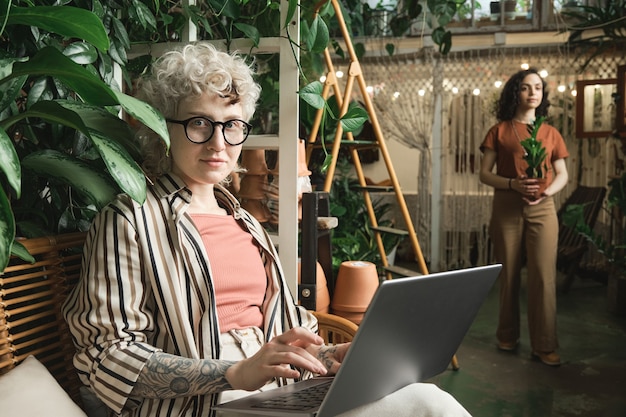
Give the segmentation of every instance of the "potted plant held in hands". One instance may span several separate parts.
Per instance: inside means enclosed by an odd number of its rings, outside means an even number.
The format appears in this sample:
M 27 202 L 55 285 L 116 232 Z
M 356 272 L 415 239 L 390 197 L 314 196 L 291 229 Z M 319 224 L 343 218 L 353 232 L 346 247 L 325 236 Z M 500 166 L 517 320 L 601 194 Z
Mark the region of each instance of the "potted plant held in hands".
M 542 142 L 537 139 L 537 135 L 540 128 L 546 117 L 540 117 L 528 125 L 528 131 L 530 136 L 520 142 L 521 145 L 524 150 L 524 155 L 523 159 L 527 162 L 528 166 L 526 170 L 526 177 L 532 179 L 537 179 L 540 186 L 534 197 L 535 199 L 539 198 L 547 186 L 547 182 L 546 175 L 548 168 L 545 161 L 547 154 Z

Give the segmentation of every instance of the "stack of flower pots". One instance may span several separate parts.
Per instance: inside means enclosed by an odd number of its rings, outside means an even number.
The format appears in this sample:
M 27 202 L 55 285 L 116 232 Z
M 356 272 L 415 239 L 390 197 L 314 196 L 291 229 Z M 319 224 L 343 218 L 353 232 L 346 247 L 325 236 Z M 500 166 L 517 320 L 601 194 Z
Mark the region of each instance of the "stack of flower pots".
M 270 220 L 271 213 L 268 207 L 266 193 L 268 186 L 268 176 L 269 170 L 266 162 L 264 149 L 251 149 L 242 151 L 241 165 L 245 168 L 246 172 L 241 177 L 238 194 L 242 207 L 251 213 L 259 222 L 264 223 Z
M 298 191 L 298 220 L 302 220 L 302 193 L 307 192 L 311 192 L 312 188 L 309 176 L 311 175 L 311 171 L 307 168 L 305 141 L 299 138 L 297 154 L 298 162 L 297 168 L 298 170 L 297 176 L 298 175 L 297 185 Z M 267 189 L 268 204 L 271 214 L 269 221 L 272 224 L 278 224 L 279 177 L 278 163 L 270 172 L 272 179 Z

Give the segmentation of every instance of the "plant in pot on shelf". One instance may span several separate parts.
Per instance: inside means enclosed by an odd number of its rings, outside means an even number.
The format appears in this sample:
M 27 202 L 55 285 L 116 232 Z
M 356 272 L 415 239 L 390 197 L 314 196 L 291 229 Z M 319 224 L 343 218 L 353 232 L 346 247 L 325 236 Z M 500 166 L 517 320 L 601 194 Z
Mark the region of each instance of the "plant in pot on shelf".
M 515 19 L 515 12 L 517 3 L 516 0 L 504 0 L 502 1 L 491 1 L 490 4 L 491 20 L 500 20 L 501 8 L 503 3 L 504 7 L 505 17 L 508 19 Z
M 333 180 L 329 198 L 331 215 L 339 219 L 338 226 L 332 230 L 332 253 L 333 275 L 337 276 L 341 264 L 345 261 L 366 261 L 381 266 L 381 261 L 374 230 L 371 229 L 369 216 L 365 204 L 362 191 L 358 189 L 359 185 L 358 180 L 350 174 L 351 165 L 347 159 L 343 158 L 337 161 L 337 172 Z M 386 214 L 390 212 L 392 205 L 379 200 L 373 201 L 373 207 L 380 226 L 392 226 L 392 221 L 385 218 Z M 388 256 L 399 243 L 401 238 L 391 234 L 382 234 L 381 237 Z M 384 271 L 378 271 L 379 275 Z
M 534 198 L 538 198 L 546 187 L 546 175 L 548 168 L 545 161 L 547 154 L 542 142 L 537 139 L 537 135 L 542 124 L 545 120 L 545 117 L 540 117 L 528 125 L 529 137 L 521 141 L 520 143 L 525 152 L 523 158 L 527 162 L 528 166 L 526 170 L 526 177 L 536 179 L 539 181 L 541 186 Z
M 608 213 L 611 220 L 611 237 L 607 238 L 593 229 L 584 221 L 583 213 L 584 205 L 578 204 L 569 206 L 563 214 L 563 224 L 570 227 L 590 241 L 605 258 L 607 262 L 608 271 L 607 288 L 607 296 L 608 310 L 614 313 L 622 315 L 626 314 L 626 182 L 626 172 L 620 177 L 611 179 L 608 184 L 609 190 L 605 209 Z

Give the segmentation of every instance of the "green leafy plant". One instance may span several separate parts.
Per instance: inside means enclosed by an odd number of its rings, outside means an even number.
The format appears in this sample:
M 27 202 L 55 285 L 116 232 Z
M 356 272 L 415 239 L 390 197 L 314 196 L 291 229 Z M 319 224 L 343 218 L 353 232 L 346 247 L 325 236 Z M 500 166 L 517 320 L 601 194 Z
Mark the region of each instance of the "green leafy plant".
M 340 159 L 337 163 L 337 173 L 334 178 L 329 197 L 331 215 L 339 219 L 338 226 L 332 231 L 332 255 L 333 267 L 335 276 L 342 262 L 349 260 L 355 260 L 368 261 L 380 266 L 381 261 L 377 243 L 375 237 L 375 233 L 371 228 L 370 221 L 363 197 L 363 192 L 358 189 L 359 185 L 357 179 L 350 175 L 351 166 L 347 159 Z M 392 226 L 393 222 L 384 217 L 391 209 L 391 205 L 380 201 L 372 201 L 376 218 L 379 219 L 379 226 Z M 389 251 L 399 243 L 400 237 L 389 234 L 382 234 L 383 245 Z
M 626 172 L 621 177 L 610 180 L 608 184 L 609 188 L 609 192 L 607 198 L 607 204 L 605 209 L 613 221 L 617 228 L 616 232 L 617 240 L 610 241 L 600 234 L 596 233 L 584 220 L 584 205 L 580 204 L 575 204 L 567 207 L 562 217 L 563 223 L 582 235 L 588 240 L 597 248 L 598 252 L 604 255 L 608 263 L 619 272 L 618 276 L 626 280 L 626 230 L 624 226 L 624 213 L 626 213 Z
M 16 235 L 31 237 L 86 229 L 93 215 L 118 192 L 125 191 L 141 202 L 145 192 L 145 180 L 137 163 L 138 153 L 133 140 L 134 133 L 126 120 L 118 117 L 122 111 L 158 132 L 168 146 L 167 131 L 162 117 L 151 108 L 125 94 L 113 75 L 118 64 L 127 88 L 132 88 L 132 79 L 146 70 L 153 58 L 148 54 L 129 60 L 127 54 L 133 45 L 179 41 L 189 20 L 195 25 L 201 39 L 224 39 L 228 48 L 235 37 L 251 39 L 251 51 L 264 36 L 278 36 L 282 27 L 288 31 L 296 13 L 300 13 L 301 26 L 300 43 L 292 42 L 304 85 L 311 79 L 318 79 L 324 65 L 320 54 L 329 45 L 341 56 L 340 43 L 330 38 L 327 23 L 335 17 L 330 1 L 319 5 L 300 4 L 299 0 L 288 0 L 288 9 L 284 21 L 280 19 L 281 1 L 254 2 L 247 0 L 212 0 L 190 4 L 161 0 L 148 2 L 133 0 L 101 0 L 97 2 L 30 0 L 0 0 L 0 176 L 0 269 L 5 265 L 11 253 L 27 258 L 28 254 L 15 239 Z M 266 127 L 275 118 L 265 116 L 276 112 L 277 68 L 276 59 L 257 56 L 257 63 L 269 69 L 259 75 L 264 95 L 258 116 L 270 122 L 256 124 Z M 313 100 L 318 108 L 328 108 L 327 119 L 340 124 L 346 132 L 356 129 L 367 117 L 362 110 L 352 110 L 340 117 L 328 104 Z M 412 16 L 421 11 L 418 0 L 402 3 Z M 449 4 L 448 0 L 428 0 L 430 10 Z M 342 0 L 344 9 L 357 0 Z M 437 44 L 446 37 L 432 36 Z M 316 83 L 309 88 L 320 92 Z
M 520 142 L 525 152 L 523 159 L 528 163 L 528 167 L 526 170 L 526 174 L 528 178 L 544 178 L 547 171 L 547 166 L 545 162 L 546 156 L 546 152 L 545 148 L 541 142 L 537 140 L 537 134 L 541 125 L 545 121 L 545 117 L 540 117 L 528 125 L 528 131 L 530 136 Z
M 611 0 L 592 5 L 578 5 L 574 8 L 564 9 L 560 12 L 569 23 L 560 32 L 570 32 L 566 43 L 577 51 L 577 59 L 585 58 L 580 68 L 580 72 L 584 70 L 595 57 L 599 56 L 606 51 L 614 48 L 618 51 L 623 49 L 626 42 L 626 0 Z
M 85 230 L 92 216 L 122 190 L 140 202 L 145 199 L 146 187 L 143 173 L 135 160 L 134 135 L 128 123 L 118 117 L 120 110 L 150 127 L 169 145 L 169 139 L 164 119 L 153 108 L 124 93 L 107 82 L 112 76 L 110 39 L 100 17 L 92 11 L 72 6 L 37 6 L 19 7 L 5 0 L 0 2 L 0 51 L 0 169 L 3 174 L 0 179 L 0 271 L 6 267 L 11 253 L 32 260 L 15 236 L 31 237 L 68 231 Z

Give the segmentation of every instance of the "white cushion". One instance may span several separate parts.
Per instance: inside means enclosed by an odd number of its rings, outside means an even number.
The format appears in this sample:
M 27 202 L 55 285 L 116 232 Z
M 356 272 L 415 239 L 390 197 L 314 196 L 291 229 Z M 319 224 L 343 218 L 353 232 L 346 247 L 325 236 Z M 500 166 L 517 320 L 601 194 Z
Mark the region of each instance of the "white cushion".
M 86 415 L 71 399 L 45 367 L 33 356 L 29 356 L 21 363 L 6 374 L 0 376 L 0 409 L 3 416 L 38 417 L 86 417 Z

